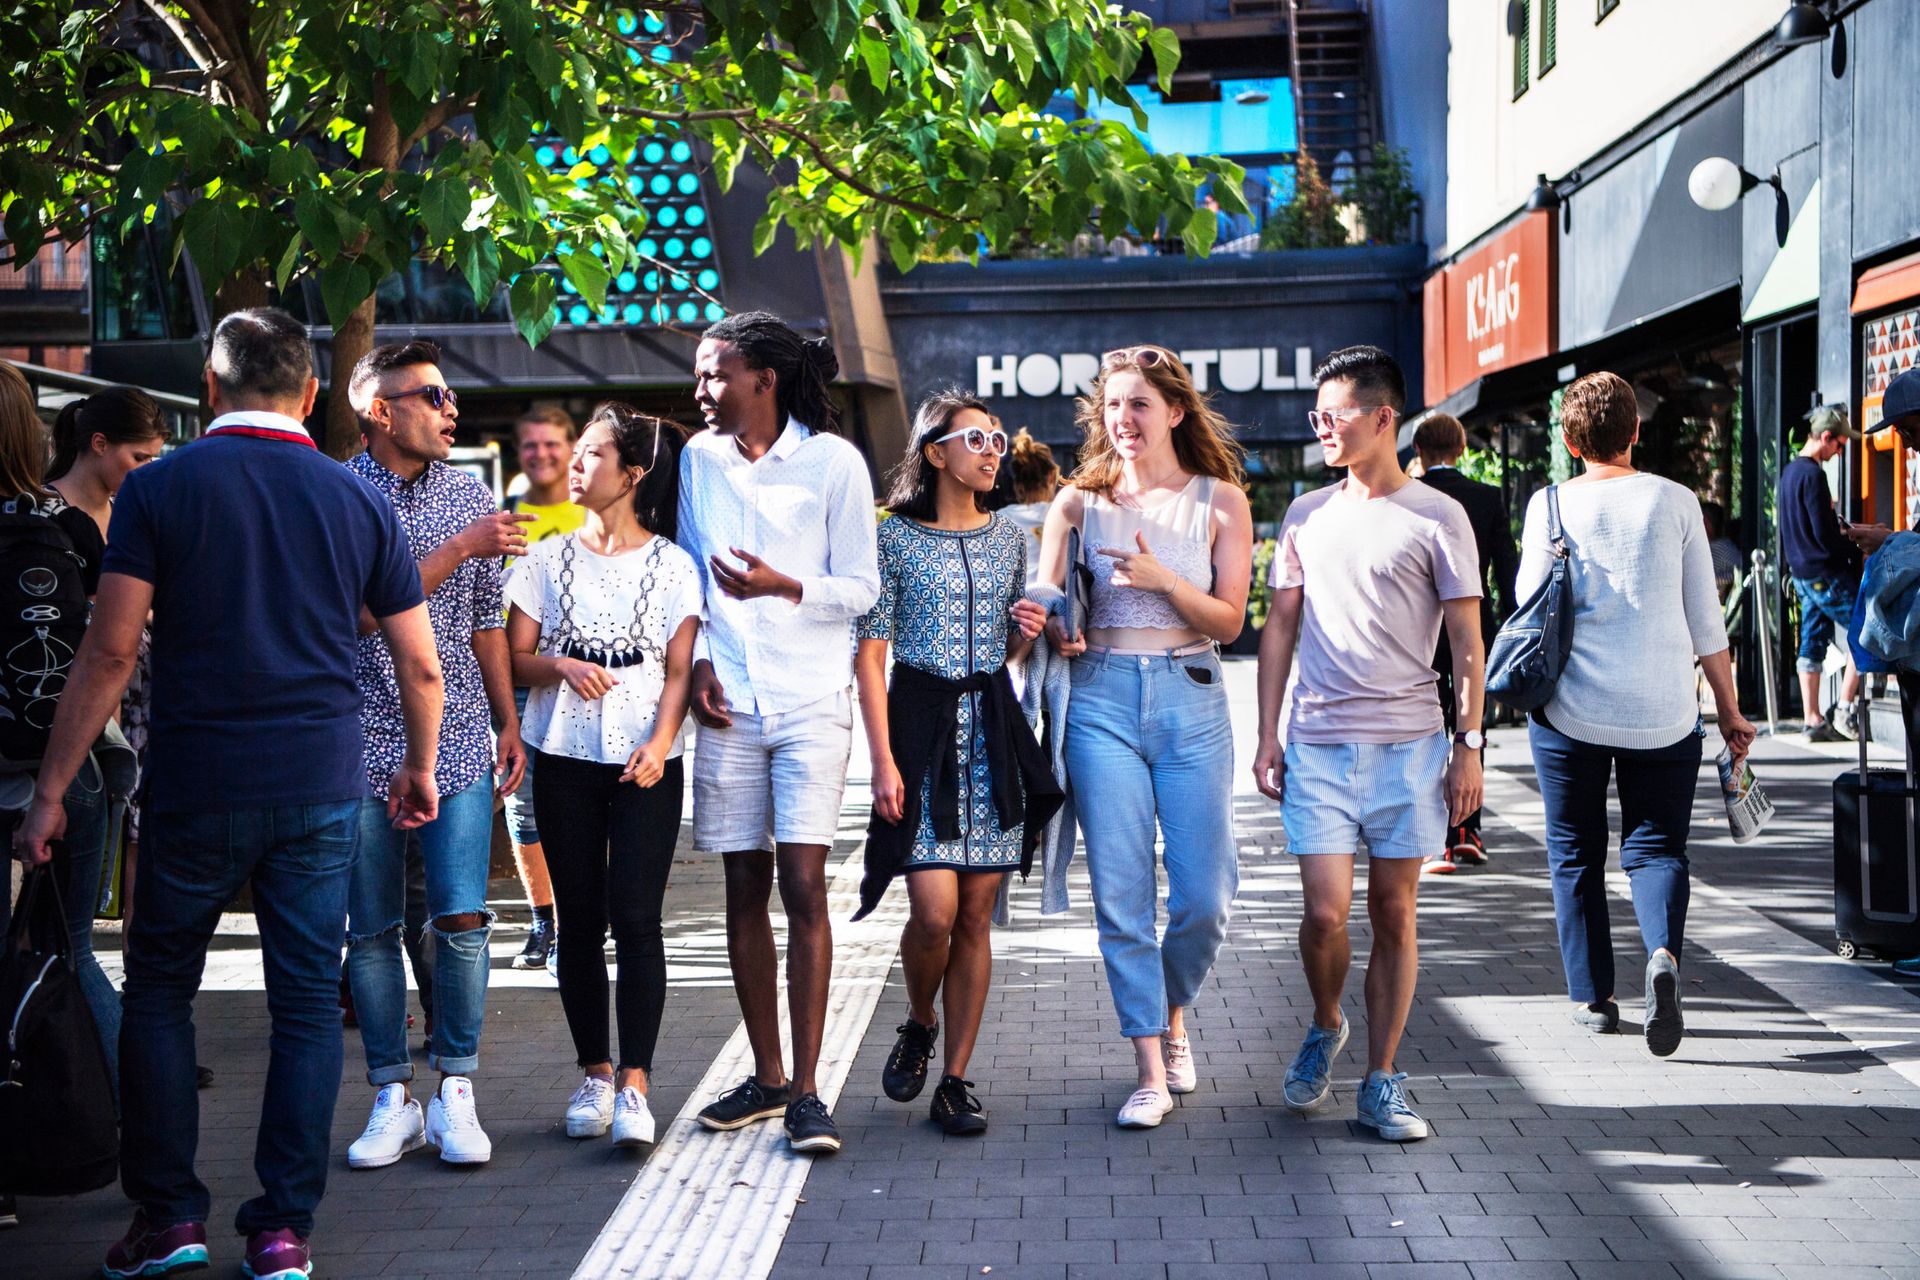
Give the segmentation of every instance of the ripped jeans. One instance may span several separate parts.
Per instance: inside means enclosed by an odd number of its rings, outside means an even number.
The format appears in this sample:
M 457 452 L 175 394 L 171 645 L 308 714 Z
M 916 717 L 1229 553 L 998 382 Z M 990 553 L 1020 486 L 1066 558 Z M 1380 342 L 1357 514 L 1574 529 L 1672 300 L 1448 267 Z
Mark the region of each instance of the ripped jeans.
M 485 775 L 465 790 L 441 799 L 438 819 L 417 830 L 426 870 L 428 910 L 433 929 L 433 1031 L 429 1064 L 448 1074 L 470 1074 L 477 1066 L 489 965 L 488 942 L 492 917 L 486 905 L 493 814 L 491 776 Z M 388 822 L 384 799 L 366 799 L 360 806 L 360 845 L 349 892 L 347 968 L 371 1083 L 376 1086 L 413 1079 L 406 1029 L 406 984 L 402 958 L 407 832 L 394 830 Z M 439 926 L 442 918 L 475 913 L 484 921 L 478 928 L 448 932 Z

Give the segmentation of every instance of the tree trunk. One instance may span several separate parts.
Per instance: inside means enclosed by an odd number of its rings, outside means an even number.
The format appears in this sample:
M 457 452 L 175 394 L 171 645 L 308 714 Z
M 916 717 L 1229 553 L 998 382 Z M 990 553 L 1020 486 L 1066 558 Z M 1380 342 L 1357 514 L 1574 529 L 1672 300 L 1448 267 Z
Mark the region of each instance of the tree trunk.
M 354 365 L 371 349 L 373 342 L 376 297 L 370 294 L 349 315 L 345 323 L 334 331 L 331 349 L 331 368 L 326 409 L 323 447 L 332 457 L 344 460 L 362 449 L 362 431 L 349 399 L 348 390 Z

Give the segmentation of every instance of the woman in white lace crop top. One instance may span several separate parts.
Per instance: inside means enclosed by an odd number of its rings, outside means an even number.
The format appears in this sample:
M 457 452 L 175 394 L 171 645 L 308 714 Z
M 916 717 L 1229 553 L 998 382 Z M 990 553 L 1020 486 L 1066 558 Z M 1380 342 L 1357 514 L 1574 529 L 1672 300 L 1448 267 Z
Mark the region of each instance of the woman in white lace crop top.
M 1123 1035 L 1134 1042 L 1139 1086 L 1117 1115 L 1122 1127 L 1156 1127 L 1172 1107 L 1171 1094 L 1195 1088 L 1194 1064 L 1183 1015 L 1205 981 L 1221 945 L 1238 876 L 1230 818 L 1232 738 L 1216 645 L 1231 642 L 1242 630 L 1250 580 L 1252 533 L 1239 447 L 1226 423 L 1197 392 L 1183 363 L 1165 347 L 1143 346 L 1110 352 L 1078 413 L 1085 440 L 1079 467 L 1047 515 L 1034 597 L 1048 603 L 1050 648 L 1072 661 L 1064 740 L 1067 771 L 1085 838 L 1102 953 Z M 1093 578 L 1085 634 L 1067 635 L 1063 613 L 1072 532 L 1080 534 L 1080 564 Z M 1169 892 L 1164 936 L 1156 928 L 1155 827 L 1162 831 Z

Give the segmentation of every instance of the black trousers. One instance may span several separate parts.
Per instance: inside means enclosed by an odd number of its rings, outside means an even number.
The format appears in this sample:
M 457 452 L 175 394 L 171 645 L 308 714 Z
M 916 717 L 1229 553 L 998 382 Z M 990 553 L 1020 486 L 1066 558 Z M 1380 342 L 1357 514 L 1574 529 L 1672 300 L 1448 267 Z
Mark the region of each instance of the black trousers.
M 1437 690 L 1443 714 L 1444 727 L 1450 735 L 1456 728 L 1456 707 L 1454 682 L 1451 668 L 1450 653 L 1443 633 L 1441 644 L 1441 657 L 1448 659 L 1445 666 L 1436 668 L 1438 673 Z M 1462 832 L 1479 833 L 1481 823 L 1481 811 L 1476 809 L 1466 817 L 1457 829 Z M 1450 834 L 1449 843 L 1453 840 Z
M 535 752 L 534 804 L 553 889 L 558 924 L 558 973 L 562 1002 L 580 1066 L 615 1060 L 619 1066 L 650 1071 L 665 1003 L 667 975 L 662 932 L 662 906 L 685 799 L 682 760 L 668 760 L 662 778 L 649 789 L 618 781 L 623 767 Z M 608 978 L 603 945 L 611 931 L 620 975 L 615 996 L 620 1052 L 616 1060 L 610 1051 Z

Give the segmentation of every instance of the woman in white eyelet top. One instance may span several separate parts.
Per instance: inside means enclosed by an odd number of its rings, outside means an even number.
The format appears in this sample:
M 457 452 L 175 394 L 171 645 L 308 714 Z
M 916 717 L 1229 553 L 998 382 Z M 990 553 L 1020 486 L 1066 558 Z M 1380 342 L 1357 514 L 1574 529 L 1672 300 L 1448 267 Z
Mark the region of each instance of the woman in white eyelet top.
M 1099 631 L 1158 630 L 1185 633 L 1195 630 L 1163 594 L 1113 584 L 1117 559 L 1098 553 L 1101 548 L 1137 549 L 1136 535 L 1143 535 L 1157 560 L 1179 577 L 1204 593 L 1211 591 L 1214 577 L 1213 560 L 1214 497 L 1221 481 L 1214 476 L 1194 475 L 1171 498 L 1136 506 L 1123 506 L 1096 492 L 1087 492 L 1082 517 L 1082 544 L 1090 558 L 1093 575 L 1089 629 Z
M 1072 660 L 1064 727 L 1055 724 L 1086 845 L 1100 944 L 1122 1036 L 1133 1041 L 1139 1085 L 1116 1117 L 1121 1127 L 1154 1128 L 1171 1109 L 1171 1094 L 1196 1088 L 1196 1070 L 1183 1016 L 1208 976 L 1222 942 L 1239 873 L 1230 817 L 1232 734 L 1216 646 L 1233 640 L 1242 628 L 1250 579 L 1252 531 L 1238 448 L 1230 428 L 1198 393 L 1179 358 L 1163 347 L 1136 347 L 1110 353 L 1078 413 L 1085 436 L 1081 465 L 1048 514 L 1034 596 L 1049 604 L 1048 640 L 1054 653 Z M 1077 530 L 1093 586 L 1084 634 L 1068 635 L 1062 614 L 1071 533 Z M 1169 887 L 1164 934 L 1157 926 L 1157 858 L 1163 858 Z M 1164 855 L 1156 850 L 1155 831 L 1164 834 Z

